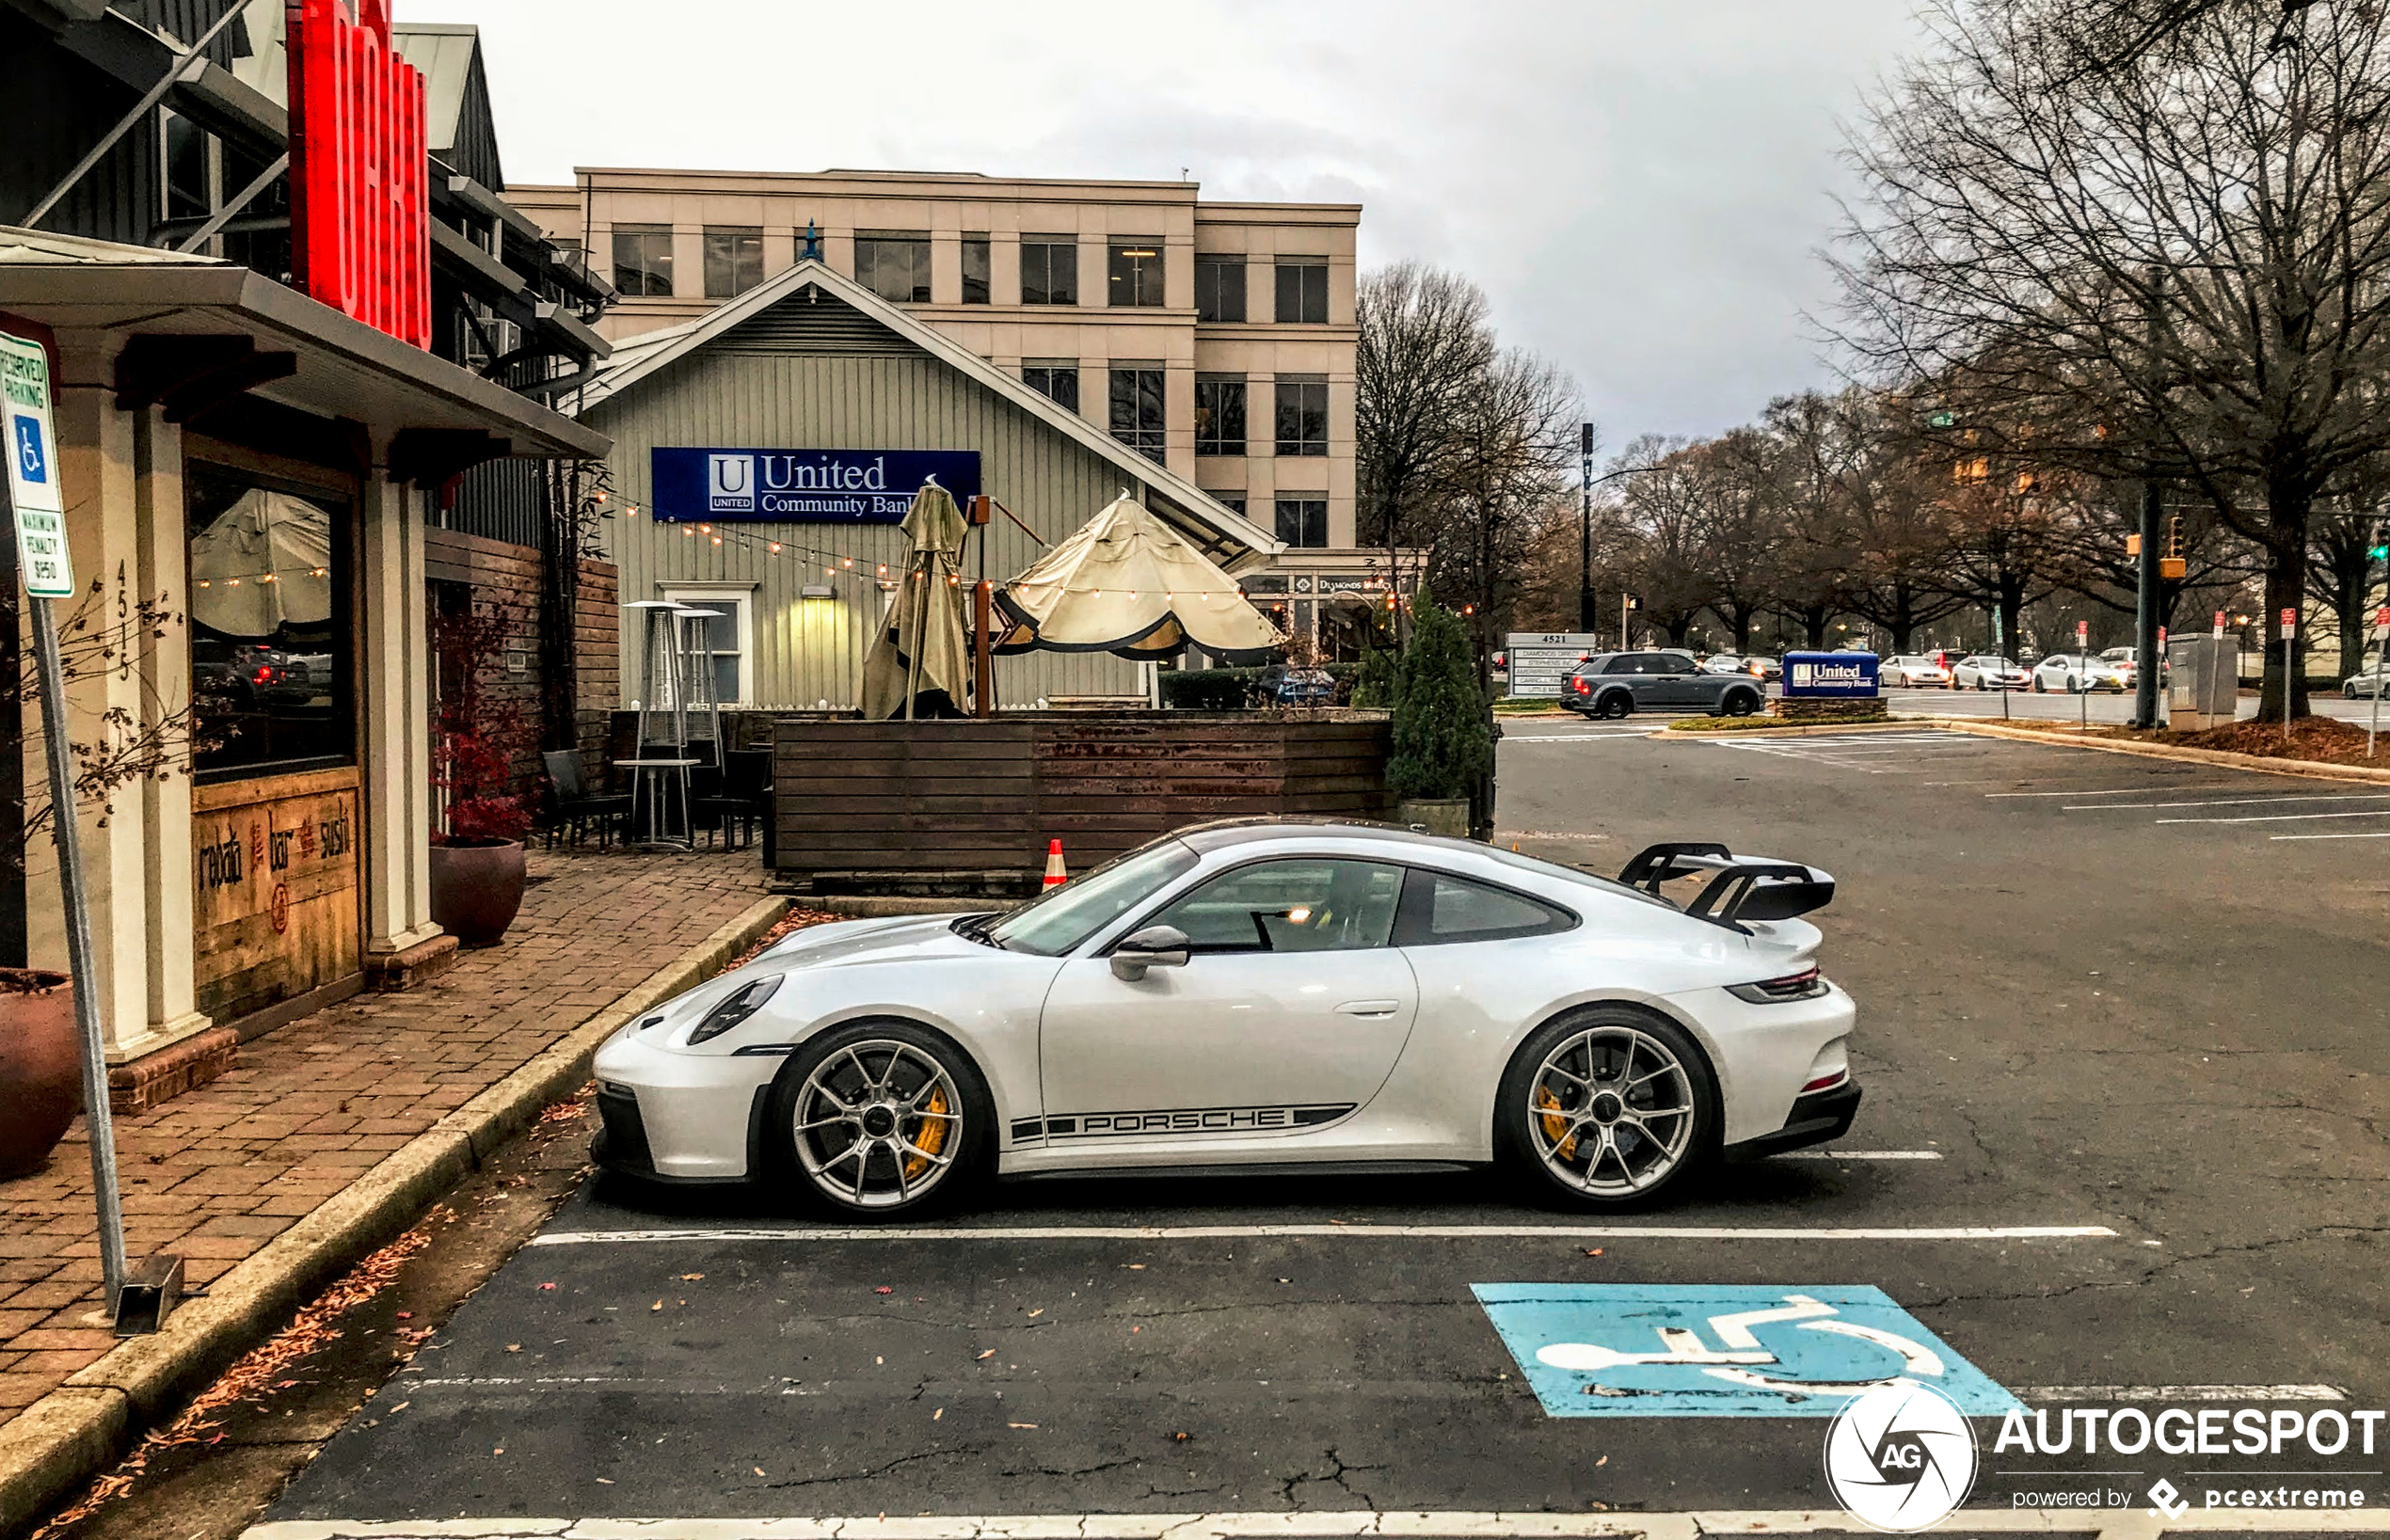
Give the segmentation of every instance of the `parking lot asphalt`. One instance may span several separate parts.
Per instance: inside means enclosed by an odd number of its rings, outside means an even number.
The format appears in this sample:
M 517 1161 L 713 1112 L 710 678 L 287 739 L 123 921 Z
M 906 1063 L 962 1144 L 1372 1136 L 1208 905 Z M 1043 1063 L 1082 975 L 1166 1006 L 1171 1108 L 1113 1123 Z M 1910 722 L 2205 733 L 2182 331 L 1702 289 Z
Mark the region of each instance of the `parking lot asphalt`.
M 1574 1335 L 1630 1348 L 1672 1309 L 1701 1332 L 1754 1303 L 1863 1321 L 1929 1353 L 1941 1384 L 1979 1373 L 1990 1403 L 2046 1409 L 2090 1402 L 2384 1407 L 2390 1182 L 2382 991 L 2390 971 L 2390 841 L 2283 835 L 2390 832 L 2390 801 L 2349 787 L 1920 730 L 1757 742 L 1649 738 L 1628 724 L 1515 723 L 1501 752 L 1503 842 L 1610 871 L 1648 841 L 1702 837 L 1827 867 L 1841 890 L 1823 914 L 1825 966 L 1860 1002 L 1854 1062 L 1869 1097 L 1850 1135 L 1831 1151 L 1723 1168 L 1665 1209 L 1599 1219 L 1534 1203 L 1505 1175 L 1056 1183 L 1007 1186 L 965 1212 L 890 1230 L 839 1230 L 751 1196 L 691 1197 L 593 1181 L 429 1342 L 273 1508 L 270 1520 L 1024 1515 L 1832 1508 L 1819 1474 L 1824 1402 L 1762 1390 L 1662 1416 L 1657 1391 L 1540 1370 L 1535 1344 Z M 2242 1457 L 1994 1454 L 1986 1418 L 1975 1505 L 2007 1509 L 2018 1492 L 2214 1484 L 2217 1470 L 2321 1471 L 2382 1501 L 2389 1453 Z M 1776 1324 L 1766 1340 L 1789 1365 L 1827 1341 Z M 1856 1342 L 1851 1375 L 1893 1374 L 1896 1350 Z

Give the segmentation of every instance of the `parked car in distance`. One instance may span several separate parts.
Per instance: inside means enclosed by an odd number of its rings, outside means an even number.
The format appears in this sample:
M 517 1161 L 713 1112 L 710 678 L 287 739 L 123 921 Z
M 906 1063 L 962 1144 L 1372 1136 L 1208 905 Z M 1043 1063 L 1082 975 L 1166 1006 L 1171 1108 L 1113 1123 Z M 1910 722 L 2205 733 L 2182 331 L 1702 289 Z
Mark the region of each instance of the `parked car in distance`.
M 1748 661 L 1740 656 L 1729 653 L 1716 653 L 1703 659 L 1698 665 L 1703 673 L 1714 675 L 1748 675 Z
M 1334 704 L 1335 687 L 1334 677 L 1325 670 L 1280 665 L 1265 669 L 1257 683 L 1264 705 L 1289 706 L 1327 706 Z
M 1972 655 L 1960 659 L 1952 669 L 1953 690 L 2022 690 L 2028 688 L 2031 677 L 2027 670 L 2015 661 L 1994 655 Z
M 2100 659 L 2112 665 L 2123 675 L 2129 688 L 2137 682 L 2138 663 L 2138 648 L 2133 646 L 2119 646 L 2107 649 L 2099 655 Z M 2161 685 L 2170 677 L 2170 664 L 2161 650 L 2159 660 L 2159 677 Z
M 1780 679 L 1782 675 L 1781 658 L 1763 656 L 1751 656 L 1745 659 L 1747 672 L 1754 677 L 1764 681 Z
M 2121 692 L 2132 688 L 2126 675 L 2111 663 L 2095 656 L 2069 653 L 2052 653 L 2041 659 L 2032 672 L 2032 690 L 2035 692 L 2069 692 L 2111 690 Z
M 2377 663 L 2349 676 L 2343 683 L 2341 688 L 2344 697 L 2352 700 L 2363 698 L 2380 698 L 2390 686 L 2390 671 Z
M 1708 675 L 1681 652 L 1650 651 L 1596 654 L 1571 671 L 1561 704 L 1590 718 L 1621 718 L 1642 709 L 1697 710 L 1712 715 L 1749 716 L 1764 707 L 1762 686 L 1744 675 Z
M 1885 660 L 1878 671 L 1883 683 L 1906 688 L 1949 688 L 1952 684 L 1952 672 L 1930 655 L 1897 655 Z

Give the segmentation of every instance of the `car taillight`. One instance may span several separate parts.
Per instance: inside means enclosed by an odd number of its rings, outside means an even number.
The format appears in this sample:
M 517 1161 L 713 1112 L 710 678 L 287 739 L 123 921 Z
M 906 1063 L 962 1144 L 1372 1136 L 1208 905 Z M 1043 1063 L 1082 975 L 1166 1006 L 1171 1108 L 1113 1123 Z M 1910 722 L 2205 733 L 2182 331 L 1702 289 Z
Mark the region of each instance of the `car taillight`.
M 1823 977 L 1819 968 L 1813 965 L 1801 972 L 1758 982 L 1728 986 L 1729 992 L 1749 1003 L 1782 1003 L 1818 997 L 1827 992 L 1830 987 Z
M 1579 693 L 1587 693 L 1589 689 L 1587 682 L 1583 677 L 1571 677 L 1571 684 L 1574 691 Z

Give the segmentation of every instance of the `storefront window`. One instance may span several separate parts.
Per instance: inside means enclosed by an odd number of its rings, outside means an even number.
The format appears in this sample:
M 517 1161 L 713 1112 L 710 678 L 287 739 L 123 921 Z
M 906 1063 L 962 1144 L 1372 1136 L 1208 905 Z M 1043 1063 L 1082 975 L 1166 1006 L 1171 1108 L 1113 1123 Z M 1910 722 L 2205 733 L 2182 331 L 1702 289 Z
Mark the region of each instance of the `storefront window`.
M 348 584 L 348 509 L 326 494 L 288 489 L 240 472 L 195 464 L 186 470 L 190 567 L 188 591 L 197 770 L 203 780 L 221 780 L 351 763 L 355 755 L 353 625 Z

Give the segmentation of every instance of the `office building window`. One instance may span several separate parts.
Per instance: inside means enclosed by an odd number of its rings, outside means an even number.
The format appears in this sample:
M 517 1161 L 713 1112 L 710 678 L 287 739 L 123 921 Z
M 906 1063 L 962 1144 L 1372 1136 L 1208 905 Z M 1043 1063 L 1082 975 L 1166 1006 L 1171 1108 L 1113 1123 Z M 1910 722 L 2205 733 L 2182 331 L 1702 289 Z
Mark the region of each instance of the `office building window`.
M 161 182 L 165 219 L 206 218 L 215 208 L 215 179 L 211 172 L 211 136 L 195 122 L 169 109 L 161 109 L 159 116 L 162 147 Z
M 1313 261 L 1281 259 L 1276 267 L 1276 321 L 1283 324 L 1326 324 L 1329 318 L 1328 294 L 1328 268 L 1324 260 Z
M 1209 495 L 1225 508 L 1241 516 L 1247 512 L 1248 495 L 1241 491 L 1211 491 Z
M 614 287 L 625 297 L 668 296 L 673 294 L 673 235 L 669 226 L 616 226 L 613 231 Z
M 1022 284 L 1022 305 L 1076 305 L 1077 301 L 1076 278 L 1076 246 L 1074 238 L 1062 236 L 1050 237 L 1024 236 L 1021 248 Z
M 1196 386 L 1195 409 L 1195 452 L 1206 456 L 1243 456 L 1247 452 L 1247 428 L 1246 423 L 1247 382 L 1241 377 L 1198 375 Z
M 1114 307 L 1161 307 L 1164 303 L 1164 253 L 1160 240 L 1110 245 L 1108 304 Z
M 1241 257 L 1219 258 L 1199 257 L 1195 263 L 1197 318 L 1203 323 L 1243 323 L 1247 318 L 1246 264 Z
M 1275 504 L 1275 532 L 1278 539 L 1292 547 L 1311 548 L 1324 548 L 1328 545 L 1327 504 L 1324 500 L 1279 498 Z
M 991 303 L 990 275 L 991 271 L 990 239 L 985 235 L 965 235 L 961 242 L 962 303 L 982 305 Z
M 243 778 L 354 762 L 355 637 L 349 593 L 350 507 L 346 500 L 238 470 L 194 463 L 184 468 L 190 582 L 187 598 L 197 772 L 202 781 Z
M 684 617 L 690 627 L 683 633 L 691 644 L 685 666 L 706 669 L 711 674 L 716 700 L 723 706 L 744 705 L 750 700 L 747 691 L 752 675 L 751 591 L 708 586 L 662 586 L 659 596 L 668 601 L 711 611 L 710 618 Z
M 1114 437 L 1158 463 L 1166 459 L 1165 373 L 1160 367 L 1114 367 L 1109 373 L 1109 429 Z
M 759 284 L 763 276 L 762 233 L 759 229 L 709 227 L 703 231 L 706 296 L 709 298 L 734 298 Z
M 855 279 L 880 297 L 895 303 L 927 304 L 931 299 L 931 242 L 926 235 L 898 232 L 855 238 Z
M 1279 376 L 1275 386 L 1275 424 L 1276 452 L 1281 456 L 1323 457 L 1327 454 L 1327 384 L 1323 377 Z
M 1065 361 L 1030 362 L 1024 364 L 1023 376 L 1025 383 L 1060 405 L 1075 412 L 1079 411 L 1079 376 L 1076 362 Z

